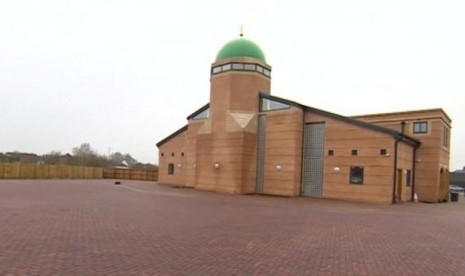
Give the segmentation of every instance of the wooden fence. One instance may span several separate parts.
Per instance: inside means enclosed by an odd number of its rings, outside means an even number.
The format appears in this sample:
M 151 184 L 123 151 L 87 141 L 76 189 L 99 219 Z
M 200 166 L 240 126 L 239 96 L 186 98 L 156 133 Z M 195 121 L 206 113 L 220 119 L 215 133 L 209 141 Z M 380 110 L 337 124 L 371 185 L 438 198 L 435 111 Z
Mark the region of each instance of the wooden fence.
M 99 179 L 103 178 L 103 169 L 100 168 L 78 166 L 56 165 L 42 165 L 32 164 L 10 163 L 0 163 L 0 179 Z
M 158 180 L 158 171 L 154 170 L 129 169 L 123 168 L 104 168 L 103 171 L 103 178 L 122 179 L 133 180 L 156 181 Z
M 58 165 L 40 165 L 32 164 L 10 163 L 0 163 L 0 179 L 100 179 L 104 178 L 133 180 L 158 181 L 158 172 L 154 170 L 124 169 L 120 168 L 102 168 L 78 166 Z

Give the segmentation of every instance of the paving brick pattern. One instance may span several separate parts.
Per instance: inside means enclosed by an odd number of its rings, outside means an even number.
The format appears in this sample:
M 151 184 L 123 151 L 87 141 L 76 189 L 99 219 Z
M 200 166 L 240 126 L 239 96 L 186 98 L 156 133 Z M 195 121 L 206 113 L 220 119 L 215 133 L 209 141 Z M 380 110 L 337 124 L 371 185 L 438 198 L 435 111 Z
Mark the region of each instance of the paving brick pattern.
M 385 206 L 314 199 L 227 195 L 172 188 L 149 182 L 123 181 L 121 185 L 115 185 L 113 180 L 42 180 L 1 180 L 0 185 L 0 275 L 465 275 L 465 198 L 461 197 L 458 203 L 436 204 L 409 204 Z

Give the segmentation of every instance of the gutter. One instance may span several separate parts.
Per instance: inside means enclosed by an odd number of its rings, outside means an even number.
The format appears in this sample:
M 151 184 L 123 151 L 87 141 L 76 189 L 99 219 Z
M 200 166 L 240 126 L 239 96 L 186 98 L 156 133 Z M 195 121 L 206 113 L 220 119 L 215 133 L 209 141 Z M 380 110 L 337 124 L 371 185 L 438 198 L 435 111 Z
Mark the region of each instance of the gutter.
M 415 184 L 416 160 L 416 152 L 420 145 L 419 144 L 414 147 L 413 156 L 412 168 L 411 183 L 412 184 L 411 191 L 411 201 L 414 202 L 415 188 Z
M 305 125 L 306 127 L 305 118 L 305 111 L 302 107 L 302 138 L 301 157 L 301 175 L 300 184 L 301 182 L 300 189 L 300 197 L 304 196 L 304 181 L 303 183 L 304 177 L 304 153 L 305 147 L 304 149 L 305 141 Z

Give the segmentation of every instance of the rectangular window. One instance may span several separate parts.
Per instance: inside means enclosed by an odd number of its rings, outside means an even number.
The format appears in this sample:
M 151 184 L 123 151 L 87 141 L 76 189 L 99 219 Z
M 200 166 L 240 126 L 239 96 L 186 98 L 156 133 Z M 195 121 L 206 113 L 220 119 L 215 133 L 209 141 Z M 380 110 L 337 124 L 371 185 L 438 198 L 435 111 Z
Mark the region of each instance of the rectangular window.
M 328 154 L 329 156 L 333 156 L 334 154 L 334 150 L 328 150 Z
M 213 74 L 217 74 L 217 73 L 221 72 L 221 66 L 219 66 L 214 68 L 213 69 Z
M 222 70 L 225 71 L 231 70 L 231 64 L 226 64 L 222 66 Z
M 168 173 L 169 175 L 173 175 L 174 173 L 174 164 L 172 163 L 171 162 L 168 166 Z
M 258 65 L 257 64 L 256 70 L 261 73 L 263 73 L 264 68 Z
M 450 129 L 448 127 L 444 126 L 443 141 L 443 146 L 447 148 L 449 147 L 450 139 Z
M 255 65 L 253 64 L 245 64 L 244 67 L 245 70 L 254 71 L 255 71 Z
M 409 187 L 411 186 L 411 170 L 407 170 L 406 179 L 406 186 Z
M 214 67 L 213 70 L 213 74 L 215 74 L 221 72 L 222 70 L 221 66 L 217 66 L 219 67 Z
M 233 69 L 236 70 L 243 70 L 244 68 L 244 64 L 240 63 L 233 63 L 232 66 Z
M 428 123 L 425 121 L 421 121 L 423 122 L 414 122 L 413 125 L 413 133 L 416 134 L 427 133 L 428 131 Z
M 387 154 L 387 150 L 385 149 L 380 149 L 380 155 L 385 156 Z
M 350 169 L 350 184 L 356 184 L 360 185 L 363 184 L 364 172 L 364 168 L 360 166 L 351 166 Z
M 353 149 L 351 153 L 353 157 L 354 156 L 357 156 L 358 154 L 358 150 Z

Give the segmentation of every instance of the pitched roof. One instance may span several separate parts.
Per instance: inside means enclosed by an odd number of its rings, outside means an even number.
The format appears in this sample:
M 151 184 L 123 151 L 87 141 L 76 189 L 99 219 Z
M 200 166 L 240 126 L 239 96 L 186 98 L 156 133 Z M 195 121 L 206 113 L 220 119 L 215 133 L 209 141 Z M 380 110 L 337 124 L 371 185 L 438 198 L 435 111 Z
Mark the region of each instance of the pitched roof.
M 293 101 L 278 97 L 263 93 L 260 93 L 260 98 L 264 98 L 279 102 L 302 109 L 302 110 L 311 112 L 325 116 L 337 120 L 368 129 L 386 134 L 391 136 L 396 139 L 400 139 L 401 138 L 406 142 L 414 146 L 418 146 L 422 143 L 420 141 L 414 138 L 392 129 L 380 126 L 359 120 L 349 117 L 344 116 L 308 106 Z M 171 134 L 156 144 L 158 148 L 179 134 L 187 130 L 188 125 L 185 126 Z M 187 121 L 193 118 L 208 108 L 211 104 L 207 103 L 187 117 Z
M 188 129 L 188 125 L 185 125 L 185 126 L 180 129 L 179 129 L 162 140 L 157 143 L 156 146 L 159 147 L 161 146 L 179 134 L 187 130 Z M 198 109 L 187 117 L 187 120 L 191 120 L 192 119 L 199 114 L 209 108 L 209 103 L 206 104 Z
M 188 129 L 188 125 L 186 125 L 184 126 L 168 136 L 162 140 L 157 143 L 156 146 L 159 147 L 166 143 L 167 142 L 181 133 L 187 130 Z
M 206 104 L 197 110 L 187 117 L 187 120 L 189 120 L 193 118 L 202 112 L 209 108 L 209 103 Z
M 260 93 L 260 97 L 272 100 L 277 101 L 299 108 L 303 110 L 308 111 L 338 120 L 361 127 L 365 128 L 379 132 L 389 135 L 397 139 L 403 138 L 406 142 L 418 147 L 421 143 L 420 141 L 414 138 L 394 130 L 355 119 L 337 114 L 326 111 L 312 107 L 303 105 L 299 103 L 278 97 L 267 94 Z

